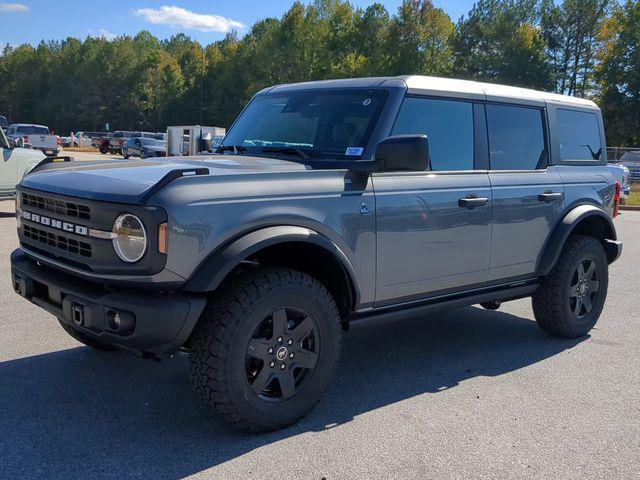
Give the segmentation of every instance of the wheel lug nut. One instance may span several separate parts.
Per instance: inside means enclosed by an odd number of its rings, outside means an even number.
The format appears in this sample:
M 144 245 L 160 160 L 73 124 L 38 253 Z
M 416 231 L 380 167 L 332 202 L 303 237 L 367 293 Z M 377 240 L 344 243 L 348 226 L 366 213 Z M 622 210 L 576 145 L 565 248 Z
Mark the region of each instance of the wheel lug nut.
M 294 358 L 294 354 L 292 351 L 289 355 L 289 358 L 292 359 Z
M 273 361 L 271 362 L 269 363 L 271 364 L 269 364 L 272 369 L 275 365 L 275 362 Z
M 283 370 L 287 369 L 286 368 L 286 363 L 285 365 L 284 363 L 280 365 L 280 369 Z
M 291 339 L 290 338 L 287 342 L 288 345 L 292 345 L 293 344 L 293 340 Z
M 268 351 L 269 354 L 272 354 L 273 352 L 273 348 L 269 348 Z
M 277 338 L 277 342 L 280 343 L 282 343 L 283 339 L 281 336 Z

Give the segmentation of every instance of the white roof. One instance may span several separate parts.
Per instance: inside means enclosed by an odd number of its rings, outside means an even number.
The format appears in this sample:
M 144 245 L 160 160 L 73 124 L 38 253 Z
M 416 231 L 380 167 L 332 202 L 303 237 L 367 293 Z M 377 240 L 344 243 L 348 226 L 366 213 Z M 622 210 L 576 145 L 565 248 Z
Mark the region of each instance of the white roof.
M 495 99 L 513 99 L 536 102 L 549 102 L 569 104 L 578 106 L 598 108 L 596 104 L 590 100 L 570 96 L 511 86 L 456 79 L 414 75 L 399 77 L 406 83 L 408 90 L 418 90 L 427 93 L 446 94 L 466 94 L 472 96 L 483 97 L 488 100 Z

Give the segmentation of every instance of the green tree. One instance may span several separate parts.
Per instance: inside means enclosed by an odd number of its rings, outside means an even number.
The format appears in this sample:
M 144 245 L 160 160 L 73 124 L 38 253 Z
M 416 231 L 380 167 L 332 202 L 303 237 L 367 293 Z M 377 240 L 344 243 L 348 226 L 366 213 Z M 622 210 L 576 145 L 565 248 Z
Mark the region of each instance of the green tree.
M 418 74 L 445 75 L 451 71 L 453 58 L 450 46 L 450 41 L 454 31 L 454 26 L 448 16 L 442 9 L 434 7 L 430 0 L 406 0 L 400 8 L 397 16 L 392 19 L 388 39 L 387 49 L 389 62 L 388 71 L 393 74 Z
M 551 88 L 552 78 L 545 51 L 546 45 L 538 27 L 539 19 L 539 8 L 536 0 L 479 0 L 466 17 L 461 18 L 456 27 L 456 34 L 453 40 L 456 72 L 462 75 L 474 79 L 542 89 Z
M 541 7 L 541 30 L 546 42 L 550 66 L 552 70 L 555 89 L 558 93 L 581 96 L 587 96 L 593 91 L 593 74 L 595 62 L 595 52 L 597 48 L 597 35 L 610 12 L 612 0 L 564 0 L 562 4 L 556 5 L 553 0 L 543 0 Z
M 604 114 L 607 138 L 609 145 L 628 146 L 640 146 L 640 28 L 640 1 L 627 0 L 624 5 L 615 9 L 612 17 L 606 21 L 599 35 L 601 46 L 597 53 L 599 63 L 596 73 L 599 90 L 598 98 Z

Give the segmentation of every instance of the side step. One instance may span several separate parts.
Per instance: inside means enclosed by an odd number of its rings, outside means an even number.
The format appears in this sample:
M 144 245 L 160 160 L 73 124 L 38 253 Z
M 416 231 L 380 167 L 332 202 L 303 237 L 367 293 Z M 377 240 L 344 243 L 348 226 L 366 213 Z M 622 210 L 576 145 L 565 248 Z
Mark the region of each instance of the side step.
M 537 279 L 529 282 L 499 287 L 495 287 L 467 292 L 440 296 L 425 300 L 386 307 L 365 312 L 353 314 L 348 320 L 349 328 L 359 328 L 393 322 L 443 311 L 496 300 L 503 302 L 529 296 L 537 289 L 538 285 Z

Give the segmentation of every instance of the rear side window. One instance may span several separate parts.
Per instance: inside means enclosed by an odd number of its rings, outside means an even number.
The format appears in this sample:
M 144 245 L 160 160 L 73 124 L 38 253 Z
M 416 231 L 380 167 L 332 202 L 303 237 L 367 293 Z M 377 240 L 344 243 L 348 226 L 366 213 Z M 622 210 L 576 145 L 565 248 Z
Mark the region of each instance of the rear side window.
M 411 134 L 426 134 L 429 140 L 429 146 L 431 162 L 431 169 L 435 171 L 460 170 L 473 170 L 474 164 L 473 107 L 470 102 L 407 97 L 404 101 L 393 129 L 392 135 Z
M 46 127 L 30 126 L 21 126 L 17 128 L 17 133 L 28 135 L 49 135 L 49 131 Z
M 486 110 L 491 170 L 533 170 L 541 167 L 545 160 L 545 140 L 543 128 L 542 110 L 533 108 L 498 105 L 487 105 Z
M 560 142 L 560 160 L 600 161 L 602 153 L 602 142 L 600 134 L 600 130 L 597 117 L 595 113 L 558 109 L 557 112 L 557 122 L 558 134 Z

